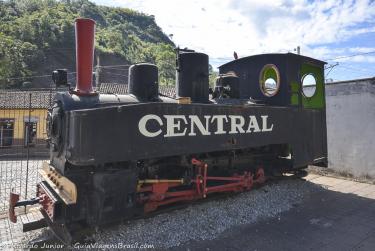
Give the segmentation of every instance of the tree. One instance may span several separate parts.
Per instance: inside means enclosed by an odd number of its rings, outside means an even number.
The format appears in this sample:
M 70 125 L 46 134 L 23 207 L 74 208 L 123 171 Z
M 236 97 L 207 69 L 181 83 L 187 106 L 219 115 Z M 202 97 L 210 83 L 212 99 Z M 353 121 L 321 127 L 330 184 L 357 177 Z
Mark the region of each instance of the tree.
M 219 75 L 220 74 L 216 71 L 214 71 L 212 65 L 209 65 L 209 83 L 210 87 L 214 87 L 216 82 L 216 79 Z
M 32 75 L 31 64 L 38 58 L 39 54 L 36 46 L 28 42 L 23 42 L 19 40 L 15 40 L 0 33 L 0 77 L 0 86 L 5 87 L 20 87 L 23 81 L 28 80 L 28 76 Z
M 96 51 L 102 55 L 114 55 L 121 58 L 128 63 L 151 62 L 159 66 L 160 84 L 173 84 L 175 75 L 174 54 L 174 45 L 156 24 L 154 17 L 126 8 L 114 8 L 96 5 L 88 0 L 8 0 L 10 1 L 0 1 L 0 72 L 2 81 L 0 87 L 18 87 L 21 83 L 15 78 L 25 78 L 34 75 L 42 75 L 49 74 L 50 69 L 41 65 L 46 62 L 40 59 L 59 59 L 59 55 L 64 55 L 68 57 L 74 57 L 75 36 L 74 31 L 74 20 L 78 17 L 93 18 L 96 22 Z M 15 79 L 11 81 L 3 79 Z

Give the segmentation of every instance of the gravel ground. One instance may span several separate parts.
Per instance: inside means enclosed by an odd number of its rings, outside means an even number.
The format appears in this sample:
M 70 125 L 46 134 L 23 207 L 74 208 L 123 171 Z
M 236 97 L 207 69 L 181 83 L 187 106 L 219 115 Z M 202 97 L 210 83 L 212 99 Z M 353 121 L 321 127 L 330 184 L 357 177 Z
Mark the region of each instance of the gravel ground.
M 167 213 L 162 213 L 150 218 L 144 219 L 133 220 L 120 225 L 99 230 L 90 238 L 90 242 L 104 249 L 111 249 L 109 245 L 118 245 L 118 244 L 138 246 L 142 244 L 149 244 L 158 249 L 165 249 L 181 245 L 193 240 L 211 240 L 217 238 L 222 232 L 236 226 L 254 223 L 259 220 L 268 218 L 279 217 L 279 214 L 290 209 L 303 201 L 303 199 L 313 193 L 318 191 L 322 188 L 309 182 L 297 179 L 289 179 L 266 185 L 260 188 L 240 194 L 205 202 L 194 204 L 182 209 L 175 210 Z M 45 229 L 41 229 L 24 235 L 16 242 L 22 245 L 27 245 L 31 239 L 40 238 L 50 233 Z M 85 250 L 84 246 L 80 246 L 79 250 Z
M 170 212 L 166 214 L 161 214 L 151 218 L 132 221 L 113 229 L 101 230 L 93 236 L 96 243 L 100 245 L 123 243 L 126 244 L 151 244 L 158 248 L 163 249 L 178 246 L 191 240 L 211 240 L 216 238 L 219 234 L 232 227 L 240 225 L 253 223 L 261 219 L 272 217 L 277 217 L 280 213 L 288 210 L 297 204 L 301 203 L 303 198 L 314 192 L 322 188 L 311 183 L 300 180 L 285 180 L 275 184 L 270 184 L 258 189 L 227 198 L 198 204 L 192 205 L 187 208 Z

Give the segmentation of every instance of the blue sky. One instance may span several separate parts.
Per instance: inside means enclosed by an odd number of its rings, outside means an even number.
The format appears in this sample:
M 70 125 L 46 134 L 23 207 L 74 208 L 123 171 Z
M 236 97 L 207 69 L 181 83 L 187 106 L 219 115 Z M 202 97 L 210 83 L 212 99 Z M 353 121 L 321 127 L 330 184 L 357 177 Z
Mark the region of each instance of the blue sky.
M 232 59 L 234 50 L 240 57 L 260 53 L 291 52 L 299 45 L 301 49 L 301 54 L 323 60 L 327 60 L 330 65 L 338 63 L 325 78 L 336 81 L 370 77 L 375 77 L 375 1 L 364 0 L 356 1 L 341 1 L 335 0 L 319 1 L 297 0 L 207 0 L 203 1 L 195 0 L 189 1 L 181 0 L 95 0 L 96 4 L 131 8 L 147 14 L 154 15 L 157 23 L 166 34 L 173 34 L 173 42 L 181 47 L 186 47 L 206 53 L 210 56 L 210 63 L 216 67 Z M 346 56 L 358 55 L 353 57 Z

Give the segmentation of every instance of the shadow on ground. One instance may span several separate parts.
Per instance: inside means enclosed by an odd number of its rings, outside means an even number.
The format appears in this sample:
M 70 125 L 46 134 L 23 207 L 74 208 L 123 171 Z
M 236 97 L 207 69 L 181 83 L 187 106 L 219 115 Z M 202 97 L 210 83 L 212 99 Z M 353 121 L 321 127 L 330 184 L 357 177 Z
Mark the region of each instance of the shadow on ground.
M 302 250 L 331 250 L 335 251 L 350 250 L 365 250 L 371 251 L 375 250 L 375 199 L 358 196 L 354 194 L 338 192 L 324 189 L 305 197 L 302 203 L 295 206 L 290 210 L 281 214 L 277 217 L 260 221 L 255 224 L 244 225 L 232 228 L 222 233 L 219 237 L 214 240 L 198 241 L 192 241 L 181 246 L 172 248 L 172 250 L 253 250 L 261 251 Z

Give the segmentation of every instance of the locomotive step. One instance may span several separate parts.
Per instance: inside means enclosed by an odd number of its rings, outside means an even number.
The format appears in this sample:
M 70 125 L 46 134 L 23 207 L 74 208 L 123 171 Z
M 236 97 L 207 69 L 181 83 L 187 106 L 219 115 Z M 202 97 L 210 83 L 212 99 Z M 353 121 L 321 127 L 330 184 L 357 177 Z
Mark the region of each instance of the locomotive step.
M 22 215 L 19 216 L 20 219 L 22 224 L 22 231 L 25 232 L 26 232 L 38 229 L 45 227 L 47 227 L 47 224 L 43 216 L 40 212 L 41 211 L 33 211 L 26 214 Z

